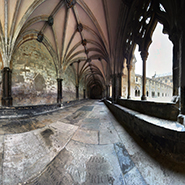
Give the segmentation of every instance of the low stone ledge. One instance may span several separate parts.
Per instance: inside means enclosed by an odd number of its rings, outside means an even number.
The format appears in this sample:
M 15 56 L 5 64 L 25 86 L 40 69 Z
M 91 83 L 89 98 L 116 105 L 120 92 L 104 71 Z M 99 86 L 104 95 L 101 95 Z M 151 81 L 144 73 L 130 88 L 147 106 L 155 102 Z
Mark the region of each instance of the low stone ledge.
M 117 104 L 139 112 L 148 115 L 167 120 L 177 121 L 177 118 L 179 114 L 179 110 L 175 103 L 162 103 L 156 102 L 144 101 L 132 100 L 122 99 L 118 99 L 117 102 Z
M 85 100 L 76 100 L 72 101 L 65 102 L 62 104 L 57 103 L 55 104 L 48 104 L 36 105 L 20 106 L 4 107 L 0 107 L 0 119 L 6 119 L 23 118 L 28 117 L 35 116 L 48 113 L 48 112 L 52 112 L 60 109 L 66 106 L 69 106 L 80 103 Z
M 156 122 L 157 118 L 153 118 L 149 116 L 147 119 L 146 115 L 143 115 L 138 112 L 122 107 L 119 105 L 113 104 L 109 101 L 105 100 L 104 102 L 106 105 L 123 126 L 125 126 L 132 131 L 135 135 L 139 136 L 142 140 L 150 146 L 153 146 L 157 151 L 166 156 L 177 162 L 181 162 L 185 163 L 185 129 L 182 125 L 177 122 L 170 121 L 159 119 L 158 123 Z M 177 126 L 174 128 L 170 128 L 168 124 L 174 124 Z M 152 122 L 152 119 L 156 119 L 154 120 Z M 162 122 L 165 121 L 165 123 Z M 161 126 L 160 124 L 161 121 Z

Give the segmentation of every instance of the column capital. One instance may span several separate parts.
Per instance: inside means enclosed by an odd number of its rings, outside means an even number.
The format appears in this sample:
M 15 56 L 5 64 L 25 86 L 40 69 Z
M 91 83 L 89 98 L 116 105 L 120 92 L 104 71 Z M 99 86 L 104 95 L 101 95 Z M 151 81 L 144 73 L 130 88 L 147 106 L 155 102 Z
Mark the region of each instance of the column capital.
M 119 77 L 120 77 L 124 74 L 121 72 L 116 75 Z
M 130 70 L 132 69 L 132 66 L 129 62 L 127 65 L 127 69 Z
M 12 70 L 8 67 L 4 67 L 1 71 L 1 73 L 8 72 L 12 73 Z
M 63 79 L 59 78 L 57 78 L 57 81 L 63 81 Z
M 140 54 L 143 61 L 146 61 L 148 57 L 148 53 L 149 55 L 148 51 L 144 51 L 146 50 L 143 51 L 142 50 Z

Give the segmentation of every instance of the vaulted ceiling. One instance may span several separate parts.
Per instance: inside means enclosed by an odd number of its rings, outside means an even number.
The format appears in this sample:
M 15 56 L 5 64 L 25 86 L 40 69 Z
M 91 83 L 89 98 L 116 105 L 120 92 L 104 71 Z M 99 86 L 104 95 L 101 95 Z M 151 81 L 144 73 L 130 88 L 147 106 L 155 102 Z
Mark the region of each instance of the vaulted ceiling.
M 4 67 L 9 67 L 13 61 L 11 61 L 13 53 L 24 43 L 29 40 L 35 39 L 46 47 L 52 56 L 57 73 L 57 77 L 61 78 L 67 67 L 72 67 L 76 74 L 76 83 L 78 84 L 82 77 L 85 77 L 88 85 L 91 86 L 97 84 L 104 86 L 109 83 L 111 74 L 115 73 L 120 73 L 122 70 L 124 58 L 130 59 L 136 43 L 140 44 L 140 50 L 147 50 L 151 41 L 151 36 L 156 24 L 156 15 L 153 9 L 157 6 L 160 11 L 159 3 L 149 0 L 62 0 L 0 0 L 0 49 L 2 61 Z

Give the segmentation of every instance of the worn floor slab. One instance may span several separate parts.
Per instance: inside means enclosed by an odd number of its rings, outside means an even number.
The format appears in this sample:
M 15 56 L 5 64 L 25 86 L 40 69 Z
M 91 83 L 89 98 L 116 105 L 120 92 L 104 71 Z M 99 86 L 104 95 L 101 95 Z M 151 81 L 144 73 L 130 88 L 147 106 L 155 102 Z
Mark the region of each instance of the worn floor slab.
M 28 184 L 35 185 L 113 185 L 130 185 L 159 184 L 174 183 L 183 184 L 185 179 L 183 171 L 178 172 L 168 169 L 162 166 L 156 161 L 146 154 L 133 139 L 124 128 L 119 125 L 105 105 L 101 102 L 95 101 L 88 101 L 78 105 L 72 106 L 62 110 L 44 115 L 31 118 L 24 124 L 24 120 L 17 120 L 22 123 L 17 125 L 17 129 L 14 123 L 13 126 L 0 127 L 1 134 L 0 137 L 0 185 Z M 10 119 L 8 124 L 11 125 Z

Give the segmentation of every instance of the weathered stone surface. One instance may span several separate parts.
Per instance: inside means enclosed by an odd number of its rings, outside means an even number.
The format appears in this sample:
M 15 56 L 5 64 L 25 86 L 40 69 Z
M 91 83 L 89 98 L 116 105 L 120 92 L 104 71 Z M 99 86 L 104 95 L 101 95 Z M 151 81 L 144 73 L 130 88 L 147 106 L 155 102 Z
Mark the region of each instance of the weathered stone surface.
M 184 146 L 184 140 L 185 136 L 184 127 L 177 122 L 169 121 L 156 118 L 149 117 L 144 115 L 143 116 L 139 113 L 135 111 L 128 109 L 118 105 L 114 105 L 110 102 L 106 101 L 106 104 L 110 109 L 116 117 L 123 125 L 132 130 L 133 133 L 138 136 L 143 140 L 150 146 L 152 146 L 163 155 L 172 159 L 178 162 L 178 161 L 185 162 L 185 158 L 184 156 L 185 150 L 183 146 Z
M 177 121 L 177 117 L 179 113 L 179 110 L 175 103 L 166 103 L 152 102 L 142 101 L 132 100 L 120 99 L 116 102 L 120 105 L 125 107 L 129 109 L 131 109 L 144 114 L 152 116 L 159 118 L 170 120 Z
M 133 169 L 128 172 L 128 173 L 124 175 L 124 179 L 127 185 L 146 185 L 146 182 L 145 181 L 136 167 L 133 168 Z
M 79 111 L 93 111 L 91 110 L 95 107 L 93 106 L 84 106 L 80 108 Z
M 78 127 L 62 123 L 63 122 L 59 122 L 52 124 L 48 127 L 47 127 L 30 132 L 22 133 L 20 134 L 6 135 L 4 141 L 4 154 L 3 173 L 4 177 L 3 178 L 4 184 L 10 185 L 25 181 L 31 178 L 36 175 L 45 168 L 48 163 L 59 153 L 72 136 Z
M 3 168 L 3 161 L 4 147 L 3 148 L 4 142 L 4 136 L 0 135 L 0 185 L 4 184 L 3 183 L 3 172 L 2 174 Z
M 34 185 L 49 185 L 54 184 L 69 185 L 74 183 L 74 182 L 70 174 L 66 171 L 65 166 L 69 166 L 70 163 L 73 159 L 73 157 L 71 153 L 65 149 L 63 149 L 56 157 L 47 167 L 38 178 L 37 176 L 36 178 L 31 180 L 32 182 L 29 183 L 29 180 L 27 183 Z
M 120 140 L 117 134 L 117 133 L 114 128 L 111 122 L 107 121 L 109 122 L 103 122 L 103 120 L 100 126 L 99 133 L 100 140 L 100 144 L 107 144 L 120 142 Z
M 78 177 L 75 177 L 75 174 L 71 173 L 71 176 L 72 174 L 74 180 L 80 184 L 85 185 L 111 185 L 109 184 L 123 185 L 123 176 L 121 171 L 120 168 L 116 168 L 120 165 L 119 164 L 113 145 L 89 145 L 78 142 L 72 141 L 67 145 L 66 149 L 72 152 L 75 160 L 74 159 L 71 165 L 72 167 L 73 165 L 73 169 L 78 169 L 80 175 Z
M 98 144 L 98 131 L 88 130 L 79 129 L 75 134 L 72 139 L 80 142 L 84 142 L 90 144 Z
M 25 43 L 18 49 L 13 57 L 13 64 L 12 83 L 12 87 L 13 105 L 31 105 L 49 103 L 56 103 L 57 86 L 56 77 L 56 70 L 51 56 L 45 47 L 40 43 L 36 41 L 30 41 Z
M 92 119 L 94 118 L 87 118 L 82 121 L 84 122 L 81 122 L 81 128 L 85 130 L 94 130 L 98 131 L 100 127 L 101 124 L 99 119 L 97 118 Z
M 29 105 L 48 104 L 57 102 L 57 75 L 55 65 L 51 56 L 47 49 L 44 46 L 44 45 L 34 40 L 25 43 L 16 51 L 13 57 L 13 62 L 12 85 L 12 89 L 13 105 Z M 75 75 L 72 69 L 69 66 L 62 75 L 63 75 L 63 101 L 75 100 L 75 93 L 76 95 L 75 86 Z M 82 99 L 83 97 L 84 80 L 81 80 L 79 84 L 79 98 Z
M 117 154 L 120 166 L 123 173 L 124 174 L 125 174 L 131 170 L 135 166 L 130 157 L 127 151 L 122 143 L 118 143 L 114 144 L 114 146 L 116 153 Z

